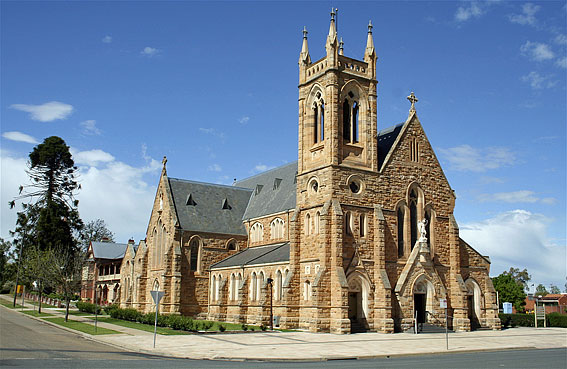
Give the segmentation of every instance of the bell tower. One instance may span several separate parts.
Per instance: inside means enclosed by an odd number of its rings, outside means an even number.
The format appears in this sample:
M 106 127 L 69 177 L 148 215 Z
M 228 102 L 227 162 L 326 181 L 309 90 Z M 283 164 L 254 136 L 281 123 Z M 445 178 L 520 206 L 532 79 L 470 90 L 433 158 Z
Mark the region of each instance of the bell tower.
M 325 45 L 326 55 L 321 59 L 312 63 L 308 47 L 307 30 L 303 29 L 303 42 L 299 60 L 299 132 L 298 175 L 329 166 L 342 166 L 378 172 L 377 152 L 376 61 L 376 56 L 372 34 L 372 23 L 368 25 L 367 42 L 363 60 L 358 60 L 343 55 L 343 42 L 338 39 L 334 10 L 332 11 L 329 31 Z

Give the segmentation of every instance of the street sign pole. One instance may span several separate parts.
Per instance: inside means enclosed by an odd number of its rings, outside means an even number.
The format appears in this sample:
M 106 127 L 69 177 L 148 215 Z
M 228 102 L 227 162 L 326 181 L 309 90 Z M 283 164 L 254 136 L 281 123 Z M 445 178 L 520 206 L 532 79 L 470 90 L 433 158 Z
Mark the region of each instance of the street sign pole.
M 162 291 L 157 290 L 153 290 L 151 291 L 150 292 L 152 297 L 156 305 L 156 309 L 154 327 L 154 334 L 153 347 L 155 348 L 156 339 L 157 331 L 157 323 L 159 307 L 159 303 L 161 299 L 164 295 L 165 293 Z
M 445 327 L 446 345 L 446 349 L 449 350 L 448 339 L 448 319 L 447 300 L 445 299 L 440 299 L 440 308 L 444 308 L 445 312 Z

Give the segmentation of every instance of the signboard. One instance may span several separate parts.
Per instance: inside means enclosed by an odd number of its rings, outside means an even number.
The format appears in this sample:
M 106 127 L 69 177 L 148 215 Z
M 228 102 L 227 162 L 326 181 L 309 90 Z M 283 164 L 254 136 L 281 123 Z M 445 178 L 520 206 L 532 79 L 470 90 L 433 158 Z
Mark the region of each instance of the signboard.
M 536 314 L 538 318 L 543 319 L 545 316 L 545 306 L 537 306 L 536 310 Z
M 503 302 L 503 313 L 506 314 L 512 314 L 512 303 L 507 302 Z
M 154 301 L 154 303 L 159 304 L 160 301 L 163 297 L 165 293 L 164 291 L 157 291 L 151 290 L 153 291 L 150 291 L 152 297 Z
M 440 301 L 440 308 L 444 309 L 447 308 L 447 299 L 442 299 L 438 300 Z

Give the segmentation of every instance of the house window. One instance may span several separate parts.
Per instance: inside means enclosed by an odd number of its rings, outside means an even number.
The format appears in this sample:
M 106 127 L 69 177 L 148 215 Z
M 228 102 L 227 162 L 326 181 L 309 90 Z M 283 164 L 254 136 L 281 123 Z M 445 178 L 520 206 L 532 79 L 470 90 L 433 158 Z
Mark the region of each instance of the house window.
M 305 235 L 307 235 L 311 234 L 311 218 L 309 213 L 307 213 L 305 217 L 305 225 L 304 227 L 305 231 Z
M 215 300 L 216 282 L 216 276 L 213 275 L 211 282 L 210 290 L 211 292 L 211 300 L 213 301 Z
M 228 243 L 227 244 L 227 248 L 229 251 L 234 250 L 238 249 L 237 248 L 236 242 L 233 238 L 231 241 L 230 239 Z
M 193 271 L 197 271 L 199 266 L 200 241 L 198 238 L 195 238 L 191 240 L 190 245 L 190 270 Z
M 284 221 L 280 218 L 275 218 L 271 223 L 271 238 L 274 239 L 279 239 L 284 238 Z
M 283 293 L 283 285 L 282 274 L 280 270 L 278 270 L 276 274 L 276 280 L 275 299 L 277 300 L 281 300 Z
M 260 300 L 261 292 L 264 282 L 264 273 L 262 272 L 261 271 L 258 275 L 257 286 L 255 300 L 258 301 Z
M 240 273 L 238 273 L 236 277 L 236 282 L 234 286 L 234 300 L 238 300 L 239 298 L 239 294 L 240 286 L 242 279 L 242 277 Z
M 261 223 L 257 222 L 251 227 L 250 233 L 251 241 L 254 242 L 259 242 L 263 241 L 263 226 Z
M 397 235 L 398 253 L 398 257 L 403 257 L 404 253 L 404 210 L 403 206 L 399 206 L 397 210 Z
M 253 272 L 252 275 L 250 286 L 250 291 L 249 296 L 251 301 L 255 301 L 256 300 L 255 295 L 257 287 L 257 277 L 255 272 Z

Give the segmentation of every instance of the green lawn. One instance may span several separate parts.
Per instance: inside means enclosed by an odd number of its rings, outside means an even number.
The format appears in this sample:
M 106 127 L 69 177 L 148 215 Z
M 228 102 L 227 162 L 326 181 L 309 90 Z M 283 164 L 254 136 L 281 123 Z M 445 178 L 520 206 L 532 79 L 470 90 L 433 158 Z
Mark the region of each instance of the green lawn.
M 94 316 L 95 315 L 87 312 L 83 312 L 76 310 L 69 310 L 69 315 L 80 316 Z M 59 309 L 55 311 L 65 314 L 66 310 L 64 309 Z M 100 314 L 99 315 L 100 317 Z
M 0 304 L 6 307 L 11 308 L 15 308 L 13 307 L 13 303 L 12 301 L 8 301 L 3 299 L 0 299 Z M 16 304 L 16 308 L 21 308 L 23 307 L 19 304 Z
M 148 332 L 154 332 L 154 325 L 150 325 L 118 319 L 107 317 L 99 317 L 97 321 L 102 322 L 109 323 L 125 327 L 130 328 L 136 329 Z M 174 330 L 170 328 L 162 327 L 157 327 L 157 333 L 163 335 L 186 335 L 190 332 L 184 331 Z M 94 320 L 94 316 L 89 318 Z
M 33 316 L 38 317 L 46 317 L 53 316 L 53 314 L 46 313 L 42 312 L 41 314 L 36 311 L 32 310 L 23 310 L 22 313 Z
M 80 331 L 87 334 L 96 335 L 113 334 L 117 334 L 122 333 L 117 331 L 100 327 L 97 328 L 96 333 L 94 325 L 89 324 L 81 322 L 69 320 L 70 321 L 65 322 L 64 318 L 57 317 L 55 318 L 45 318 L 46 321 L 49 321 L 68 328 Z

